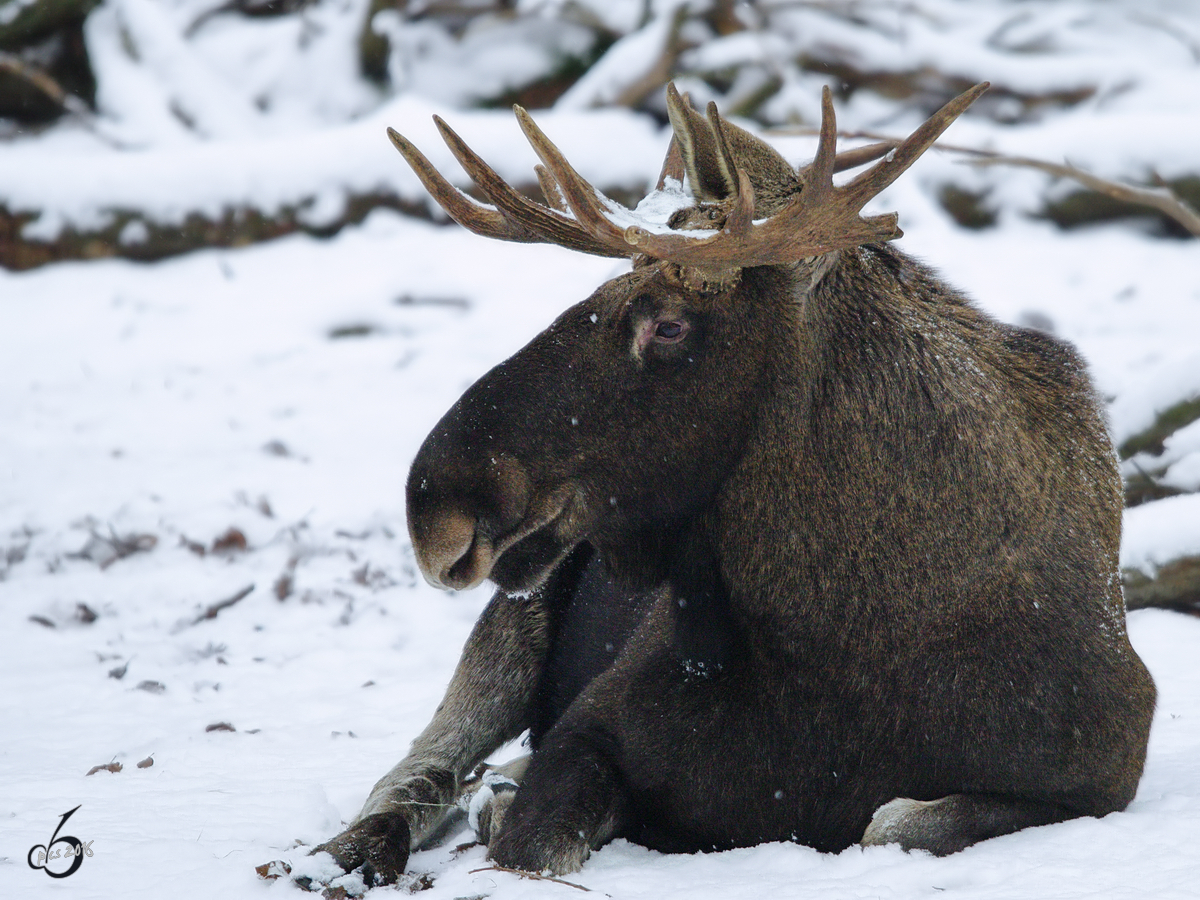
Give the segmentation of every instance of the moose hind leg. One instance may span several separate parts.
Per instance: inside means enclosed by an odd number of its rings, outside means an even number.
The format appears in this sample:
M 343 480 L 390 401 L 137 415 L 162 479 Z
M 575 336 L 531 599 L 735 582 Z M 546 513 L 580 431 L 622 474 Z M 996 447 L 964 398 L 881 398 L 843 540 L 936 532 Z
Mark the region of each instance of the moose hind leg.
M 1024 828 L 1062 821 L 1078 815 L 1057 804 L 1036 801 L 1016 800 L 988 794 L 954 794 L 931 801 L 897 798 L 877 808 L 860 842 L 864 846 L 898 843 L 905 851 L 920 849 L 938 856 L 949 855 L 979 841 L 1017 831 Z

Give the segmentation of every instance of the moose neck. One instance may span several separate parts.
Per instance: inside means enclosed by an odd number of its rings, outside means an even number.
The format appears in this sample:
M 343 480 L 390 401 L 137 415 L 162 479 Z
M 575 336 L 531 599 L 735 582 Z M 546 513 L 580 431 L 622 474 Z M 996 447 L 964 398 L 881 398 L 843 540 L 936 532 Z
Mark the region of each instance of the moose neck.
M 931 274 L 890 246 L 879 244 L 833 253 L 798 266 L 789 278 L 794 324 L 769 362 L 752 432 L 743 455 L 714 506 L 712 530 L 732 616 L 746 629 L 773 643 L 820 648 L 835 659 L 879 612 L 880 591 L 871 589 L 867 560 L 878 559 L 882 538 L 875 528 L 881 506 L 894 502 L 920 506 L 908 469 L 922 452 L 931 457 L 930 449 L 905 445 L 902 435 L 931 432 L 938 414 L 926 384 L 937 376 L 922 370 L 930 356 L 921 348 L 956 339 L 954 326 L 941 326 L 949 335 L 925 334 L 933 307 L 951 307 L 969 321 L 979 316 L 962 298 L 942 287 Z

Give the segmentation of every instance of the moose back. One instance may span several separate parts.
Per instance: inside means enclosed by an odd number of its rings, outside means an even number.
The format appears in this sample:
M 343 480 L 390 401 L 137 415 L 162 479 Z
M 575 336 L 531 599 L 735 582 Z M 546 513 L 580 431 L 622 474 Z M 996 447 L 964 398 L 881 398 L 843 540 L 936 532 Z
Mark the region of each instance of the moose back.
M 437 425 L 414 460 L 407 487 L 409 529 L 421 570 L 434 585 L 462 589 L 490 579 L 499 589 L 471 634 L 443 703 L 408 755 L 376 785 L 352 826 L 322 846 L 344 867 L 390 882 L 404 869 L 409 851 L 443 832 L 456 809 L 465 809 L 496 863 L 528 871 L 571 872 L 614 835 L 667 851 L 711 850 L 788 839 L 833 852 L 854 844 L 892 843 L 942 854 L 1025 827 L 1122 810 L 1134 796 L 1144 761 L 1155 687 L 1127 638 L 1118 561 L 1123 493 L 1096 393 L 1074 348 L 1051 336 L 997 322 L 889 242 L 900 235 L 895 214 L 861 217 L 863 205 L 901 174 L 986 87 L 981 84 L 949 103 L 904 141 L 837 153 L 832 99 L 826 89 L 817 156 L 798 171 L 763 141 L 667 89 L 673 136 L 657 191 L 635 211 L 617 206 L 584 181 L 521 108 L 516 116 L 539 157 L 543 205 L 511 189 L 440 119 L 441 135 L 492 205 L 463 196 L 400 134 L 388 134 L 436 199 L 462 225 L 489 238 L 547 242 L 633 261 L 632 271 L 607 283 L 471 387 Z M 532 754 L 498 770 L 475 771 L 490 752 L 528 729 Z M 879 160 L 838 186 L 832 174 Z

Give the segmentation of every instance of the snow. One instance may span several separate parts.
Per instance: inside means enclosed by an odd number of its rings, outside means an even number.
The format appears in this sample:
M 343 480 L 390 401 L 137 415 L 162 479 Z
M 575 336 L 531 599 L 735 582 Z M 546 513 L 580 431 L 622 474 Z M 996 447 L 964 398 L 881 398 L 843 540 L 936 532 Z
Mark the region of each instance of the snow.
M 227 208 L 251 207 L 269 212 L 310 203 L 321 193 L 331 193 L 338 212 L 347 195 L 389 191 L 412 202 L 424 202 L 428 195 L 384 135 L 388 125 L 397 127 L 458 185 L 471 184 L 435 131 L 431 116 L 438 112 L 473 147 L 486 148 L 486 160 L 502 177 L 514 184 L 533 184 L 535 157 L 510 111 L 456 111 L 433 105 L 416 95 L 403 94 L 363 119 L 306 134 L 302 141 L 291 134 L 128 150 L 82 148 L 63 142 L 20 142 L 0 149 L 0 198 L 11 211 L 37 211 L 41 216 L 23 229 L 25 238 L 53 239 L 64 226 L 101 227 L 120 210 L 135 210 L 160 223 L 180 223 L 190 210 L 217 217 Z M 653 121 L 621 109 L 606 109 L 591 113 L 539 111 L 537 121 L 584 178 L 635 189 L 656 178 L 668 139 Z M 628 151 L 615 157 L 608 148 L 615 144 Z
M 621 38 L 608 49 L 602 58 L 557 101 L 556 109 L 575 110 L 616 102 L 629 87 L 648 76 L 663 55 L 670 39 L 677 8 L 683 4 L 684 0 L 673 0 L 668 3 L 660 3 L 650 21 L 639 30 Z
M 389 72 L 393 85 L 412 90 L 439 102 L 456 106 L 468 105 L 553 74 L 565 58 L 586 56 L 595 40 L 592 32 L 578 25 L 564 28 L 540 18 L 507 21 L 500 19 L 482 21 L 471 26 L 465 35 L 457 40 L 429 20 L 405 21 L 396 10 L 382 10 L 373 18 L 375 32 L 387 36 L 394 51 L 390 57 Z
M 1125 514 L 1121 558 L 1122 565 L 1153 573 L 1156 568 L 1175 559 L 1185 556 L 1200 555 L 1200 494 L 1193 493 L 1164 499 L 1127 510 Z
M 1157 353 L 1147 352 L 1145 372 L 1132 373 L 1124 390 L 1111 404 L 1110 412 L 1118 442 L 1147 428 L 1153 423 L 1157 413 L 1169 408 L 1178 401 L 1200 396 L 1200 353 L 1187 346 L 1181 346 L 1179 355 L 1164 360 Z M 1122 299 L 1144 302 L 1139 284 L 1131 283 L 1122 290 Z M 1200 290 L 1190 296 L 1200 302 Z
M 241 249 L 202 251 L 157 263 L 69 262 L 0 277 L 0 629 L 9 636 L 0 682 L 8 739 L 0 743 L 0 895 L 94 897 L 300 896 L 287 880 L 261 881 L 253 867 L 277 859 L 321 882 L 340 874 L 306 849 L 339 831 L 432 715 L 488 590 L 445 595 L 419 577 L 404 526 L 403 478 L 424 435 L 467 386 L 626 264 L 547 247 L 494 242 L 383 210 L 325 241 L 299 235 Z M 303 206 L 328 221 L 350 194 L 384 190 L 424 203 L 424 191 L 383 137 L 387 124 L 402 130 L 457 184 L 467 183 L 429 121 L 437 111 L 509 181 L 531 181 L 534 158 L 509 111 L 457 108 L 491 68 L 543 65 L 533 25 L 515 63 L 460 57 L 442 95 L 418 91 L 419 71 L 390 97 L 357 77 L 352 46 L 361 0 L 315 4 L 304 16 L 267 20 L 200 17 L 220 4 L 206 0 L 122 0 L 98 6 L 86 23 L 89 49 L 100 76 L 100 114 L 0 143 L 0 203 L 39 214 L 27 235 L 104 223 L 119 210 L 140 210 L 153 222 L 179 222 L 188 211 Z M 895 4 L 859 4 L 871 27 L 855 29 L 816 5 L 782 13 L 769 37 L 719 39 L 694 51 L 714 66 L 738 57 L 777 66 L 784 87 L 768 108 L 776 123 L 815 122 L 821 79 L 783 58 L 800 41 L 849 43 L 878 67 L 937 67 L 1037 92 L 1098 84 L 1091 99 L 1014 124 L 970 114 L 948 132 L 951 142 L 1089 164 L 1106 177 L 1194 174 L 1200 112 L 1200 17 L 1185 3 L 929 3 L 912 16 Z M 1150 609 L 1130 615 L 1130 635 L 1160 688 L 1147 765 L 1137 798 L 1125 813 L 1026 830 L 942 859 L 881 847 L 829 855 L 781 843 L 703 856 L 666 856 L 617 840 L 566 880 L 618 898 L 836 897 L 1195 897 L 1200 820 L 1200 673 L 1194 664 L 1200 620 Z M 1038 172 L 966 169 L 950 154 L 931 153 L 869 206 L 868 213 L 900 210 L 903 248 L 933 265 L 1004 321 L 1040 321 L 1079 346 L 1104 397 L 1118 442 L 1148 426 L 1157 411 L 1200 393 L 1200 283 L 1196 242 L 1159 239 L 1122 223 L 1068 232 L 1027 216 L 1052 187 Z M 582 175 L 602 189 L 653 184 L 667 139 L 654 117 L 618 109 L 536 110 L 537 121 Z M 428 898 L 577 896 L 576 888 L 488 870 L 481 847 L 454 853 L 451 844 L 412 855 L 410 873 L 432 875 Z M 1200 549 L 1200 495 L 1188 494 L 1127 510 L 1121 564 L 1147 570 Z M 57 883 L 25 865 L 28 848 L 48 841 L 63 812 L 79 805 L 66 830 L 93 846 L 76 875 Z M 991 189 L 1000 214 L 997 228 L 974 232 L 955 227 L 934 199 L 946 181 Z M 841 126 L 905 131 L 920 116 L 863 90 L 837 109 Z M 1169 481 L 1190 490 L 1200 485 L 1200 434 L 1193 425 L 1166 441 Z M 581 4 L 622 33 L 643 37 L 642 2 Z M 773 133 L 789 160 L 811 157 L 813 138 Z M 661 220 L 679 200 L 668 191 L 638 211 Z M 232 528 L 243 534 L 248 549 L 212 549 Z M 434 52 L 421 71 L 453 71 Z M 126 38 L 148 49 L 135 59 L 122 47 Z M 122 241 L 147 238 L 132 222 Z M 142 549 L 116 559 L 114 544 Z M 122 771 L 84 773 L 114 761 Z M 564 3 L 544 3 L 547 22 Z

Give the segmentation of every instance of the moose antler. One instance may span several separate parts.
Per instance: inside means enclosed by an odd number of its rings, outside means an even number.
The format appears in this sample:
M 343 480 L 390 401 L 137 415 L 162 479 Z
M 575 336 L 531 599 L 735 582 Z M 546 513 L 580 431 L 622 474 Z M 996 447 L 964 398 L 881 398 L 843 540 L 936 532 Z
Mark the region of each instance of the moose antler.
M 389 137 L 435 199 L 455 221 L 479 235 L 512 241 L 552 243 L 595 255 L 617 257 L 639 254 L 708 270 L 780 264 L 870 242 L 895 239 L 902 235 L 895 213 L 863 218 L 860 213 L 866 203 L 898 178 L 989 86 L 985 81 L 947 103 L 898 146 L 877 144 L 836 155 L 836 123 L 830 88 L 823 89 L 821 130 L 815 159 L 799 173 L 803 188 L 773 216 L 756 221 L 754 191 L 747 173 L 738 167 L 729 149 L 729 128 L 711 102 L 706 110 L 713 145 L 708 148 L 733 190 L 720 202 L 725 212 L 724 223 L 715 231 L 673 229 L 608 199 L 579 175 L 523 108 L 513 107 L 519 124 L 543 164 L 537 167 L 538 180 L 552 208 L 527 199 L 506 183 L 436 115 L 435 122 L 450 150 L 494 206 L 482 205 L 449 183 L 409 141 L 389 127 Z M 691 140 L 696 128 L 679 124 L 691 117 L 704 121 L 669 84 L 668 105 L 675 131 L 659 181 L 660 192 L 669 177 L 681 181 L 685 166 L 680 143 Z M 833 173 L 882 158 L 842 187 L 832 184 Z
M 512 188 L 463 142 L 461 138 L 436 114 L 433 120 L 451 151 L 489 199 L 495 204 L 495 209 L 481 204 L 449 183 L 414 145 L 393 129 L 387 128 L 388 136 L 432 196 L 454 221 L 476 234 L 508 241 L 552 243 L 596 255 L 615 257 L 628 255 L 629 251 L 622 247 L 619 252 L 599 242 L 585 231 L 569 216 L 531 200 Z M 551 185 L 541 178 L 544 190 Z

